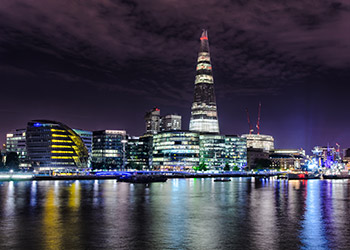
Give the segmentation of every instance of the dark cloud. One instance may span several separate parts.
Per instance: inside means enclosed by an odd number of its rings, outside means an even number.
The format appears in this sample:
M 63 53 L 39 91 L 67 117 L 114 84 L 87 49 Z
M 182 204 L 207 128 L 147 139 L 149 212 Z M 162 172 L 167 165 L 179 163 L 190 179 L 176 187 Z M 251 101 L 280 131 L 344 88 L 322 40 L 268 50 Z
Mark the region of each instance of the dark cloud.
M 323 89 L 337 77 L 342 78 L 337 82 L 344 84 L 350 64 L 350 4 L 346 1 L 307 1 L 282 1 L 276 0 L 262 1 L 216 0 L 200 1 L 152 0 L 148 1 L 96 0 L 77 1 L 15 0 L 3 0 L 0 6 L 0 71 L 2 82 L 1 98 L 9 104 L 16 96 L 10 84 L 17 84 L 18 90 L 26 89 L 26 95 L 22 94 L 19 104 L 28 103 L 27 108 L 37 110 L 32 115 L 41 116 L 49 112 L 30 98 L 40 99 L 49 94 L 58 102 L 63 94 L 69 92 L 72 97 L 64 96 L 69 105 L 74 105 L 82 116 L 89 117 L 84 108 L 89 107 L 92 113 L 99 109 L 92 105 L 107 107 L 105 116 L 99 114 L 102 120 L 113 111 L 119 118 L 123 115 L 132 122 L 111 121 L 108 126 L 129 126 L 133 133 L 142 133 L 143 125 L 136 125 L 135 116 L 141 117 L 136 121 L 141 124 L 144 111 L 155 105 L 166 107 L 170 112 L 177 110 L 183 111 L 187 120 L 192 98 L 196 53 L 201 28 L 208 28 L 217 95 L 220 105 L 228 105 L 229 100 L 237 103 L 253 97 L 270 96 L 284 95 L 286 89 L 309 85 L 303 90 L 305 95 L 315 86 L 321 84 Z M 55 115 L 62 120 L 64 107 Z M 20 110 L 19 106 L 9 107 L 3 110 Z M 84 125 L 75 120 L 74 115 L 68 122 Z M 13 121 L 0 127 L 17 126 Z M 51 93 L 59 85 L 62 90 Z M 125 111 L 126 103 L 132 116 Z M 85 96 L 75 101 L 82 92 Z M 91 129 L 99 127 L 92 122 Z M 111 109 L 114 104 L 117 110 Z

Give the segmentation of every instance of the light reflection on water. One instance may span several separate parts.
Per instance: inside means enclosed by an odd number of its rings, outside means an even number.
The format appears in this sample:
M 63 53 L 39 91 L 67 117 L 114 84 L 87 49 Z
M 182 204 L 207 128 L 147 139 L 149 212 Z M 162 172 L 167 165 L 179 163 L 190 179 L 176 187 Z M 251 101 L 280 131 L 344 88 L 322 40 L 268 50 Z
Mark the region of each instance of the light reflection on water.
M 0 249 L 178 249 L 350 249 L 350 223 L 348 223 L 350 212 L 350 180 L 318 180 L 300 181 L 262 180 L 250 178 L 233 178 L 231 182 L 213 182 L 213 179 L 171 179 L 164 183 L 154 183 L 147 187 L 142 184 L 117 183 L 113 180 L 73 181 L 44 181 L 0 182 Z

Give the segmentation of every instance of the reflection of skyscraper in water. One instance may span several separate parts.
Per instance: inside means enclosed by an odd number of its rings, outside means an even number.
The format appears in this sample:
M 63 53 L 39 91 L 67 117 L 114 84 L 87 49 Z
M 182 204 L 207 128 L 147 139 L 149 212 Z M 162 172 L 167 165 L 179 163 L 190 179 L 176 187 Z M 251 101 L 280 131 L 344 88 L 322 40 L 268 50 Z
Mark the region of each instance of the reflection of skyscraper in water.
M 198 54 L 196 73 L 194 95 L 194 100 L 192 105 L 191 114 L 190 124 L 189 129 L 191 131 L 206 132 L 219 133 L 219 128 L 217 112 L 216 101 L 214 89 L 214 83 L 212 73 L 212 68 L 210 58 L 208 37 L 207 30 L 203 30 L 200 40 L 200 50 Z

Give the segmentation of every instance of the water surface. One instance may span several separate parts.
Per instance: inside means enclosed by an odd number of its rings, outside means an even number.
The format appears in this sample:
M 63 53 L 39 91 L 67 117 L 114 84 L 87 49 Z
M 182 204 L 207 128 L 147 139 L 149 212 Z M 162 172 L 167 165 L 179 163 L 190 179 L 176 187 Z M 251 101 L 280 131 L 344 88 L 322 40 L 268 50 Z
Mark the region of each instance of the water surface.
M 350 180 L 268 181 L 260 181 L 253 178 L 232 178 L 231 182 L 213 182 L 213 179 L 171 179 L 164 183 L 153 183 L 148 187 L 143 184 L 118 183 L 113 180 L 71 181 L 42 181 L 0 182 L 0 249 L 222 249 L 350 249 Z

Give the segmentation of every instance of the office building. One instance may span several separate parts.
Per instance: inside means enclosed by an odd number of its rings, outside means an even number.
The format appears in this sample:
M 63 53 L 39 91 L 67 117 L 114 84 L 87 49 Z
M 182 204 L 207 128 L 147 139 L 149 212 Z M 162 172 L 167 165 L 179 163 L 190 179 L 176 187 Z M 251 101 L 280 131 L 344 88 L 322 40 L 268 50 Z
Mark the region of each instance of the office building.
M 193 167 L 199 165 L 199 134 L 194 132 L 184 131 L 167 131 L 165 132 L 161 132 L 153 136 L 153 154 L 152 165 L 153 169 L 168 170 L 192 170 Z
M 262 149 L 267 152 L 274 149 L 274 139 L 273 137 L 269 135 L 255 134 L 244 134 L 240 136 L 247 139 L 247 148 Z
M 125 169 L 126 158 L 125 151 L 127 141 L 126 138 L 126 131 L 122 130 L 101 130 L 99 131 L 93 131 L 92 156 L 92 168 L 97 169 Z
M 200 38 L 200 49 L 198 55 L 196 72 L 194 92 L 194 99 L 191 110 L 191 115 L 189 129 L 190 131 L 203 132 L 215 133 L 219 133 L 219 127 L 215 94 L 211 63 L 209 49 L 208 35 L 206 30 L 204 30 Z
M 146 134 L 148 134 L 152 135 L 158 133 L 160 130 L 160 109 L 158 108 L 153 108 L 153 109 L 146 113 L 145 118 L 146 130 Z
M 247 143 L 246 138 L 238 136 L 239 135 L 226 135 L 225 137 L 226 155 L 226 159 L 225 164 L 228 163 L 231 168 L 236 167 L 243 169 L 247 166 Z
M 13 152 L 17 153 L 19 161 L 19 167 L 22 168 L 30 168 L 31 166 L 30 162 L 29 162 L 27 154 L 26 139 L 26 129 L 24 128 L 22 129 L 16 129 L 6 134 L 6 154 Z
M 204 163 L 207 167 L 209 169 L 213 170 L 217 169 L 221 169 L 225 166 L 226 153 L 225 136 L 220 135 L 216 134 L 200 134 L 199 138 L 200 144 L 200 163 Z
M 91 155 L 92 147 L 92 134 L 94 134 L 90 131 L 88 131 L 80 129 L 73 129 L 73 131 L 77 133 L 80 137 L 84 143 L 88 151 L 89 155 Z
M 305 150 L 301 149 L 275 149 L 270 151 L 269 158 L 271 160 L 272 164 L 272 168 L 284 170 L 291 169 L 302 169 L 305 165 L 306 161 Z
M 55 170 L 78 169 L 87 168 L 88 158 L 88 151 L 84 143 L 78 134 L 74 130 L 59 122 L 44 120 L 34 120 L 27 123 L 26 141 L 28 157 L 33 167 L 38 171 L 47 170 Z
M 271 166 L 271 162 L 269 159 L 269 152 L 268 152 L 261 148 L 254 148 L 250 147 L 252 148 L 247 148 L 247 170 L 256 169 L 261 169 L 270 168 Z
M 160 127 L 160 131 L 168 131 L 177 130 L 181 130 L 181 122 L 182 118 L 180 115 L 174 114 L 169 114 L 161 117 Z
M 144 138 L 137 137 L 133 136 L 129 136 L 128 139 L 126 149 L 127 168 L 130 169 L 144 170 L 149 168 L 149 149 L 148 142 L 144 140 Z

